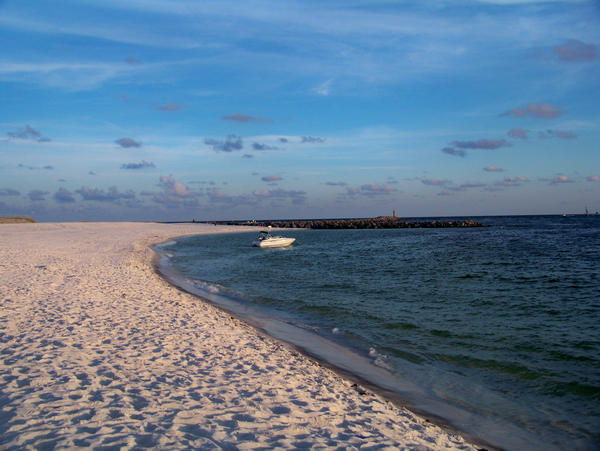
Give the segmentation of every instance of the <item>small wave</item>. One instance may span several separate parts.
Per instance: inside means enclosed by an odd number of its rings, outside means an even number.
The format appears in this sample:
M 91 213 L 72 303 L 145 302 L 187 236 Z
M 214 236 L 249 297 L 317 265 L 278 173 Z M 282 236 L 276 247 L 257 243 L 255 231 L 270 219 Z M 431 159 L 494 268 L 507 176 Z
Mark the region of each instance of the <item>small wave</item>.
M 302 311 L 312 312 L 325 314 L 330 313 L 340 313 L 339 309 L 336 308 L 331 306 L 321 305 L 304 305 L 300 307 L 301 312 Z
M 476 368 L 509 375 L 521 380 L 527 380 L 529 381 L 541 378 L 544 375 L 525 366 L 510 362 L 505 362 L 494 360 L 485 360 L 463 355 L 443 355 L 437 354 L 436 356 L 439 360 L 462 367 Z
M 599 347 L 600 343 L 599 342 L 585 341 L 580 341 L 573 344 L 573 347 L 577 349 L 588 350 L 595 350 Z
M 416 364 L 420 364 L 425 363 L 426 359 L 418 355 L 397 349 L 386 348 L 386 351 L 390 353 L 394 357 L 402 359 Z
M 564 312 L 554 309 L 547 309 L 549 310 L 544 310 L 544 314 L 545 313 L 552 316 L 556 316 L 564 314 Z
M 557 360 L 562 361 L 572 361 L 589 362 L 593 363 L 598 361 L 596 359 L 586 356 L 577 355 L 561 351 L 551 351 L 548 353 Z
M 429 332 L 434 336 L 444 338 L 465 339 L 473 339 L 474 337 L 473 335 L 467 334 L 458 334 L 451 332 L 447 330 L 440 330 L 434 329 Z
M 411 323 L 403 322 L 399 322 L 401 323 L 385 323 L 383 326 L 384 329 L 389 330 L 398 330 L 396 329 L 405 330 L 412 330 L 420 328 L 416 325 Z
M 431 331 L 431 334 L 438 337 L 448 338 L 452 338 L 454 336 L 453 335 L 450 331 L 444 330 L 435 330 L 435 329 Z
M 578 396 L 584 398 L 595 400 L 600 399 L 600 388 L 599 386 L 583 384 L 578 382 L 569 382 L 565 383 L 556 383 L 552 385 L 549 391 L 552 395 L 557 396 L 564 396 L 569 394 Z

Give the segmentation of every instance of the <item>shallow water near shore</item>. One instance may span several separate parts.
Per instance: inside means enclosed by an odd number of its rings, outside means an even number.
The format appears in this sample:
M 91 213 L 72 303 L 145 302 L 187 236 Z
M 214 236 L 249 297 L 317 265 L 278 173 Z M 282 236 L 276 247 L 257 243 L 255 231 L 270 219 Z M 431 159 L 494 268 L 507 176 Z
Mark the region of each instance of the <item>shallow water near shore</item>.
M 284 230 L 277 234 L 296 237 L 298 243 L 287 249 L 259 249 L 250 247 L 256 233 L 185 237 L 159 247 L 174 282 L 253 321 L 274 335 L 301 346 L 306 351 L 397 393 L 416 409 L 438 415 L 460 429 L 507 449 L 595 449 L 600 441 L 600 299 L 600 217 L 534 216 L 475 218 L 490 227 L 475 229 L 323 230 Z

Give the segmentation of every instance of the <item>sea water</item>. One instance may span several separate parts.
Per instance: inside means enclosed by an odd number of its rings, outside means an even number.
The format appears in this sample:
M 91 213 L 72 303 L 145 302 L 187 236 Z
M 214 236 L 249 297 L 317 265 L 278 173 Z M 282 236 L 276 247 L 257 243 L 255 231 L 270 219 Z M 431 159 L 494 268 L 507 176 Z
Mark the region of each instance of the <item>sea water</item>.
M 532 216 L 473 218 L 487 225 L 482 228 L 452 229 L 324 230 L 284 230 L 280 234 L 298 239 L 290 248 L 264 249 L 250 247 L 256 232 L 180 238 L 168 246 L 168 266 L 201 296 L 218 293 L 218 297 L 210 300 L 251 319 L 260 315 L 274 319 L 350 351 L 341 366 L 393 391 L 418 411 L 434 415 L 464 431 L 507 449 L 598 449 L 600 439 L 600 216 Z M 333 354 L 317 353 L 321 341 L 296 343 L 324 360 L 334 360 Z M 293 342 L 302 340 L 292 331 L 279 337 Z M 388 378 L 380 384 L 377 375 L 384 371 Z M 366 360 L 373 371 L 363 368 Z

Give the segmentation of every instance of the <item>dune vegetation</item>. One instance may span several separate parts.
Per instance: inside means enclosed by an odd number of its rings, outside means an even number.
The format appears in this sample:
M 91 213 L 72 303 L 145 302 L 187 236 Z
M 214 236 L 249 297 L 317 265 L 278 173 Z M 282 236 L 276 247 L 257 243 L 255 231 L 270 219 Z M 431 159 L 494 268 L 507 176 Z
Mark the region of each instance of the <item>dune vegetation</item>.
M 36 221 L 28 217 L 0 217 L 0 224 L 17 223 L 35 223 Z

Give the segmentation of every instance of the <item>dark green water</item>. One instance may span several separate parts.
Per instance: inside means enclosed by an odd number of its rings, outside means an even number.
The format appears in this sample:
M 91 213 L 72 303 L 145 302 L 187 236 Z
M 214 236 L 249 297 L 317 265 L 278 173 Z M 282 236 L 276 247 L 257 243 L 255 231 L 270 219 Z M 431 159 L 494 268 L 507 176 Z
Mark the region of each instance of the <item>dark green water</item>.
M 469 414 L 454 425 L 508 449 L 598 449 L 600 436 L 600 217 L 537 216 L 476 218 L 490 227 L 475 229 L 398 229 L 394 230 L 284 231 L 280 235 L 297 237 L 297 245 L 283 249 L 260 249 L 249 247 L 255 233 L 189 237 L 167 247 L 173 267 L 188 279 L 210 282 L 207 286 L 239 302 L 251 304 L 339 343 L 369 358 L 375 366 L 388 369 L 398 381 L 409 380 L 419 385 L 423 393 Z

